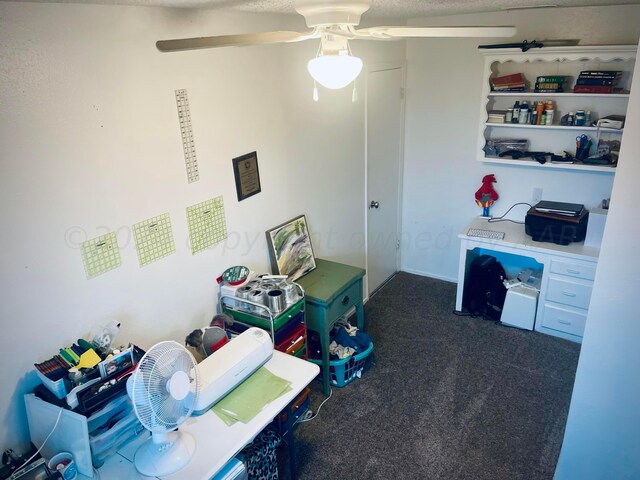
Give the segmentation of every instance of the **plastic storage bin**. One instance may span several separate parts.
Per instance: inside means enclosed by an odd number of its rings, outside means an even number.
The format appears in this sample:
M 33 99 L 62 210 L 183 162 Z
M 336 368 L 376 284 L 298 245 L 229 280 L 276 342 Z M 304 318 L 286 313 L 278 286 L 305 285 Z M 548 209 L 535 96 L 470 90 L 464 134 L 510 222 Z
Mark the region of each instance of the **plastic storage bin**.
M 129 397 L 124 393 L 113 399 L 102 408 L 89 417 L 70 410 L 60 408 L 30 393 L 24 395 L 30 436 L 32 443 L 39 446 L 48 438 L 41 451 L 43 456 L 49 458 L 62 451 L 67 451 L 73 454 L 79 473 L 90 478 L 93 476 L 93 467 L 99 468 L 108 456 L 139 433 L 144 429 L 136 417 Z M 53 429 L 57 422 L 57 428 Z
M 363 368 L 367 358 L 372 353 L 374 346 L 372 341 L 368 348 L 364 351 L 360 353 L 344 359 L 330 361 L 330 381 L 331 385 L 339 387 L 344 387 L 357 377 L 357 372 Z M 319 365 L 322 373 L 322 359 L 316 359 L 308 358 L 308 361 Z
M 266 316 L 269 311 L 265 309 L 258 314 L 230 307 L 225 302 L 229 300 L 225 296 L 222 306 L 223 312 L 231 315 L 234 319 L 244 323 L 264 329 L 270 332 L 273 321 L 273 330 L 277 331 L 291 320 L 299 313 L 304 310 L 304 298 L 302 298 L 282 312 L 276 316 L 272 320 Z M 237 302 L 241 302 L 241 299 L 233 298 Z
M 64 399 L 69 391 L 69 382 L 65 377 L 59 380 L 54 382 L 41 373 L 38 369 L 34 369 L 37 375 L 45 386 L 59 399 Z
M 135 413 L 131 404 L 129 409 L 122 412 L 112 419 L 113 426 L 105 426 L 101 429 L 89 434 L 89 440 L 91 451 L 91 456 L 93 465 L 99 468 L 108 457 L 116 453 L 121 446 L 144 430 Z

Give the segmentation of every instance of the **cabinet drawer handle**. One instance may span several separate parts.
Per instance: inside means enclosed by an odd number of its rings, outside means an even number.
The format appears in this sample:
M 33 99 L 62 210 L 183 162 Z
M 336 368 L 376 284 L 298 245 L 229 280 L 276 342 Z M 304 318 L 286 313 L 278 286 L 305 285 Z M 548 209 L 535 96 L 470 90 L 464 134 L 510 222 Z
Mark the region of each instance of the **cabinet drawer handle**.
M 581 273 L 579 270 L 569 269 L 567 269 L 567 271 L 568 273 L 577 275 Z
M 570 325 L 573 323 L 570 321 L 562 319 L 558 319 L 558 322 L 565 325 Z
M 349 303 L 350 298 L 347 294 L 342 300 L 341 304 L 346 305 Z
M 562 291 L 563 295 L 570 297 L 576 297 L 576 293 L 572 292 Z

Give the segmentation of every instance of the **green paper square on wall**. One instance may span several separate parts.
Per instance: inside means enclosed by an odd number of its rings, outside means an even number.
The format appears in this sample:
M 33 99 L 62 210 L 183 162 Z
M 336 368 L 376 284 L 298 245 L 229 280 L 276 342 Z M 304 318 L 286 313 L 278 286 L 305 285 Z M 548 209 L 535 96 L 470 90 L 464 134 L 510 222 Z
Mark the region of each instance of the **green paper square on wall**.
M 139 262 L 141 267 L 146 265 L 175 252 L 175 246 L 169 213 L 165 213 L 137 223 L 133 225 L 133 231 Z
M 88 280 L 112 269 L 118 268 L 121 264 L 121 258 L 116 235 L 114 231 L 106 234 L 86 241 L 81 244 L 82 257 Z
M 190 242 L 193 255 L 214 245 L 221 242 L 227 238 L 226 224 L 223 200 L 222 196 L 214 198 L 186 208 Z

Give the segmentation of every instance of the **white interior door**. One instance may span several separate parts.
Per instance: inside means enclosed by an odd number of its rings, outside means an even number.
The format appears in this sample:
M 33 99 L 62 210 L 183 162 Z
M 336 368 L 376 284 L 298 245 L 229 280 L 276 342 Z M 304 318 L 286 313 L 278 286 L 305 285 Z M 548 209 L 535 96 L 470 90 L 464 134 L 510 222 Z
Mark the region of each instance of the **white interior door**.
M 369 295 L 378 288 L 398 270 L 399 254 L 401 162 L 402 158 L 404 105 L 403 92 L 404 72 L 401 66 L 369 70 L 367 81 L 367 265 L 367 282 Z

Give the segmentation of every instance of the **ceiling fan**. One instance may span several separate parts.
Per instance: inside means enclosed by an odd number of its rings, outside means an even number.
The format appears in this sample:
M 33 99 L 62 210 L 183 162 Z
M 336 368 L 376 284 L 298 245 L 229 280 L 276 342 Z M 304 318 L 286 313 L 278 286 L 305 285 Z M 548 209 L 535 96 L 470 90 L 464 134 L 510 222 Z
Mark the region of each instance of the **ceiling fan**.
M 372 0 L 295 0 L 295 10 L 304 17 L 307 25 L 311 30 L 307 32 L 279 31 L 164 40 L 155 43 L 160 52 L 171 52 L 196 49 L 283 43 L 290 43 L 319 38 L 320 44 L 316 57 L 308 62 L 308 70 L 315 81 L 328 88 L 337 89 L 349 85 L 359 74 L 363 65 L 360 58 L 352 56 L 348 40 L 390 40 L 417 37 L 510 37 L 516 34 L 516 27 L 508 26 L 421 27 L 401 26 L 380 26 L 356 29 L 362 15 L 370 8 Z M 314 100 L 318 91 L 314 88 Z

